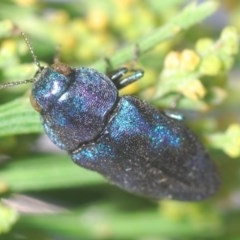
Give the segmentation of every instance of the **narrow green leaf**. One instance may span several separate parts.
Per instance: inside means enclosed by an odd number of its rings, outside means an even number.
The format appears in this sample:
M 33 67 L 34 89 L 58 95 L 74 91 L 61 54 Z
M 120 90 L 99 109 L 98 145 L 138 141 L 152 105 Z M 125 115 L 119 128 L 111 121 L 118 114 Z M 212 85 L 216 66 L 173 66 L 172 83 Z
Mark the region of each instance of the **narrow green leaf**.
M 162 237 L 177 238 L 181 235 L 181 239 L 192 237 L 193 238 L 216 237 L 220 235 L 221 231 L 220 224 L 215 221 L 209 221 L 196 219 L 195 221 L 188 221 L 188 219 L 182 220 L 175 220 L 164 217 L 156 209 L 147 211 L 125 212 L 121 209 L 109 212 L 109 206 L 107 210 L 98 205 L 88 209 L 84 204 L 84 208 L 77 212 L 69 214 L 54 215 L 48 216 L 33 216 L 35 217 L 27 216 L 22 218 L 20 223 L 41 231 L 57 233 L 62 236 L 70 237 L 70 236 L 82 239 L 117 239 L 143 239 L 163 239 L 158 237 Z
M 11 162 L 5 167 L 1 169 L 0 178 L 0 185 L 6 185 L 10 190 L 15 192 L 26 191 L 30 190 L 34 191 L 46 189 L 59 188 L 70 187 L 83 185 L 103 183 L 105 180 L 101 176 L 94 172 L 76 166 L 71 160 L 69 156 L 53 155 L 42 156 L 34 157 L 26 159 L 13 161 Z
M 26 98 L 19 98 L 13 101 L 3 105 L 0 108 L 0 137 L 17 134 L 32 133 L 37 133 L 42 132 L 42 127 L 40 123 L 40 118 L 39 114 L 35 111 L 34 110 L 30 104 L 29 99 L 25 97 Z

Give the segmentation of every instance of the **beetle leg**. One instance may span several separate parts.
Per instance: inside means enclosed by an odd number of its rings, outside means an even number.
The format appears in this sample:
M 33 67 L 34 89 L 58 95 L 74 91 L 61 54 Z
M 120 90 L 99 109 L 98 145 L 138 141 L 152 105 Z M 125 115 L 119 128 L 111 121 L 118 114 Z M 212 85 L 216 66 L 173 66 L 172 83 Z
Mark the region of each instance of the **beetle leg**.
M 131 70 L 132 74 L 128 76 L 124 77 L 126 78 L 118 79 L 120 80 L 116 83 L 114 82 L 117 88 L 119 89 L 123 88 L 128 85 L 138 80 L 143 77 L 144 73 L 142 70 L 138 69 L 134 70 Z
M 118 69 L 107 73 L 107 75 L 114 83 L 119 81 L 128 71 L 129 70 L 125 67 L 120 68 Z
M 181 121 L 185 120 L 184 119 L 184 116 L 182 114 L 175 110 L 171 109 L 166 109 L 168 110 L 164 110 L 164 114 L 169 117 L 176 120 Z
M 137 69 L 130 70 L 124 67 L 117 70 L 107 74 L 108 76 L 113 82 L 117 88 L 117 89 L 121 89 L 130 84 L 138 80 L 143 77 L 144 73 L 143 70 Z M 131 74 L 124 77 L 124 76 L 127 72 L 131 72 Z

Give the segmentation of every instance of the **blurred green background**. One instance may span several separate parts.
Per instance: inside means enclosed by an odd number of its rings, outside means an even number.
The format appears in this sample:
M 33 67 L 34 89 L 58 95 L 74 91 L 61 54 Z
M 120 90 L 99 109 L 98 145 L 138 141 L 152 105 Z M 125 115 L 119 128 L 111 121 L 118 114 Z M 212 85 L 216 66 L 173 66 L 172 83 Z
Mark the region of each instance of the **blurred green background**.
M 22 30 L 29 38 L 35 53 L 42 65 L 52 64 L 59 46 L 61 61 L 72 66 L 91 66 L 103 72 L 119 67 L 133 64 L 135 45 L 139 45 L 140 53 L 134 67 L 145 69 L 145 75 L 143 79 L 121 90 L 121 94 L 134 94 L 160 108 L 171 108 L 177 97 L 182 96 L 177 103 L 177 109 L 185 115 L 187 124 L 202 139 L 212 158 L 217 164 L 222 177 L 222 185 L 220 191 L 209 200 L 193 203 L 164 200 L 155 202 L 129 194 L 109 184 L 99 174 L 77 167 L 66 154 L 55 148 L 43 134 L 38 114 L 33 110 L 29 102 L 30 85 L 23 85 L 0 90 L 0 240 L 28 239 L 34 240 L 111 239 L 165 240 L 176 239 L 224 239 L 235 240 L 240 239 L 240 114 L 239 108 L 240 94 L 239 68 L 240 62 L 239 52 L 240 2 L 235 0 L 209 1 L 193 1 L 179 0 L 159 1 L 115 0 L 103 1 L 23 0 L 8 1 L 2 0 L 0 4 L 0 83 L 29 79 L 33 77 L 37 69 L 26 45 L 20 34 Z M 106 65 L 105 56 L 110 60 L 111 66 Z

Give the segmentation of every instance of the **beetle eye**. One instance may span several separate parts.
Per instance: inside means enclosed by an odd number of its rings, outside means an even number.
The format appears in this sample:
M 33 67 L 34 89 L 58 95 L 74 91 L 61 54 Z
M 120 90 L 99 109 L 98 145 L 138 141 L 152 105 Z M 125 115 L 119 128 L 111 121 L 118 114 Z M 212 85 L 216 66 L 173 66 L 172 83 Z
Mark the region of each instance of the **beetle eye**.
M 41 112 L 42 110 L 42 109 L 39 104 L 38 104 L 36 100 L 31 93 L 30 98 L 30 102 L 32 106 L 37 112 Z

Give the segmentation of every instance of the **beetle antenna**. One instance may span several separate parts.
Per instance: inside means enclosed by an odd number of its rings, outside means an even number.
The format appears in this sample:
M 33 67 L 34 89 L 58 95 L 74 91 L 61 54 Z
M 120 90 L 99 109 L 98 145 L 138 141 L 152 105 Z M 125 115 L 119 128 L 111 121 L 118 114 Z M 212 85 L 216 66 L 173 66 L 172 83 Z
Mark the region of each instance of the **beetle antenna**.
M 39 61 L 35 53 L 34 52 L 33 48 L 28 38 L 24 32 L 21 32 L 21 34 L 28 47 L 31 54 L 33 58 L 35 64 L 39 70 L 40 71 L 44 68 L 41 66 Z M 0 84 L 0 89 L 2 89 L 10 87 L 15 87 L 13 86 L 24 84 L 31 83 L 35 82 L 35 79 L 34 78 L 30 79 L 21 81 L 18 81 L 6 83 Z
M 28 47 L 31 54 L 33 58 L 35 64 L 41 72 L 42 69 L 42 66 L 41 66 L 39 61 L 35 53 L 34 52 L 33 48 L 28 38 L 24 32 L 21 32 L 21 34 Z
M 11 87 L 18 85 L 30 83 L 32 83 L 36 80 L 34 79 L 30 79 L 26 80 L 13 82 L 11 82 L 0 84 L 0 89 Z

